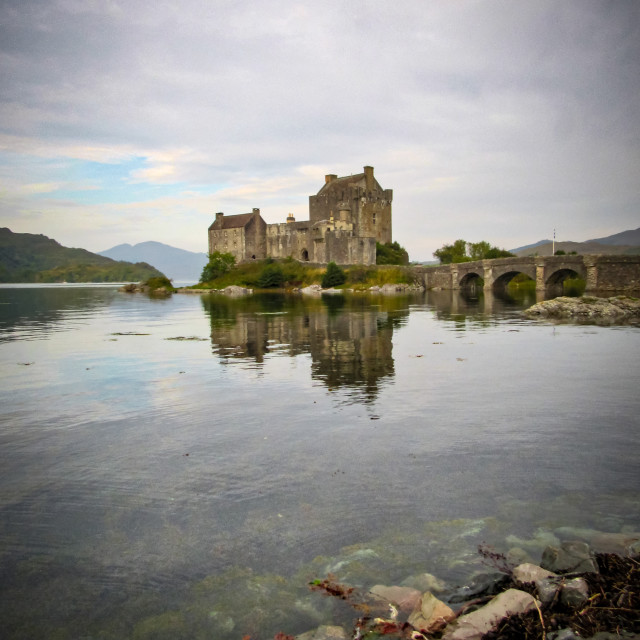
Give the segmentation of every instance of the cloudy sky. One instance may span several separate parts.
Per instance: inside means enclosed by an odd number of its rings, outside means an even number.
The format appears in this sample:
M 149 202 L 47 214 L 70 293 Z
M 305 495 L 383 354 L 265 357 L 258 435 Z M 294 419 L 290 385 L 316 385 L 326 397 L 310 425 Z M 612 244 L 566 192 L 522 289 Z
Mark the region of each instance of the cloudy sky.
M 0 224 L 16 232 L 42 233 L 66 245 L 101 251 L 118 244 L 153 240 L 194 251 L 206 251 L 207 229 L 217 211 L 235 215 L 259 206 L 267 222 L 283 222 L 290 211 L 300 220 L 308 219 L 308 196 L 320 190 L 326 174 L 350 175 L 371 164 L 382 187 L 393 189 L 394 236 L 415 260 L 430 260 L 435 249 L 458 238 L 512 248 L 551 237 L 555 227 L 558 240 L 586 240 L 640 227 L 640 2 L 633 0 L 197 0 L 1 0 L 0 19 Z

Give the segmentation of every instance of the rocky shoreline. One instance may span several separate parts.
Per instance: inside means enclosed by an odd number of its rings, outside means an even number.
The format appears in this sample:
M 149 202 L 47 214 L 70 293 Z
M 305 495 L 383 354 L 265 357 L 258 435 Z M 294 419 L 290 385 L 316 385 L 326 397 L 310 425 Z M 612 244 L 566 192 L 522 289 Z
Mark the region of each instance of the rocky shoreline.
M 584 296 L 575 298 L 564 296 L 537 303 L 523 312 L 528 318 L 569 319 L 584 322 L 590 322 L 608 324 L 640 318 L 640 299 L 626 296 L 618 296 L 607 298 Z
M 311 589 L 345 600 L 360 614 L 352 630 L 333 625 L 322 625 L 298 636 L 276 635 L 276 640 L 340 640 L 378 638 L 424 640 L 516 640 L 520 639 L 571 640 L 590 638 L 594 640 L 640 639 L 640 532 L 606 533 L 586 531 L 582 537 L 588 539 L 564 541 L 557 546 L 550 545 L 545 548 L 539 563 L 525 562 L 515 563 L 516 558 L 527 556 L 523 549 L 513 549 L 505 556 L 482 544 L 479 549 L 485 563 L 495 571 L 462 588 L 451 589 L 431 574 L 412 576 L 398 585 L 375 585 L 365 592 L 338 582 L 335 576 L 312 582 Z
M 315 284 L 301 288 L 296 288 L 288 290 L 293 293 L 300 293 L 306 295 L 335 294 L 352 293 L 377 293 L 388 294 L 418 292 L 424 291 L 424 287 L 416 285 L 400 284 L 387 284 L 380 286 L 375 285 L 364 290 L 348 288 L 346 289 L 323 288 L 319 285 Z M 177 289 L 175 293 L 200 294 L 204 294 L 217 293 L 232 296 L 252 295 L 256 290 L 249 288 L 243 287 L 236 285 L 231 285 L 223 289 L 203 289 L 181 288 Z M 278 289 L 269 290 L 277 292 L 284 290 Z

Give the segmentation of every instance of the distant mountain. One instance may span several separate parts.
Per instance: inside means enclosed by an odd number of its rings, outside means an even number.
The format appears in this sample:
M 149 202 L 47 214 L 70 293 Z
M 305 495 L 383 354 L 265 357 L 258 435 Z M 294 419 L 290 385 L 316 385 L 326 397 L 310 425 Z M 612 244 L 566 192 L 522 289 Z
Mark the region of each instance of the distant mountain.
M 550 256 L 555 247 L 556 252 L 560 250 L 565 251 L 565 253 L 575 252 L 582 255 L 598 254 L 605 255 L 635 255 L 640 254 L 640 246 L 616 245 L 605 245 L 594 241 L 584 242 L 560 242 L 556 241 L 555 246 L 550 242 L 533 246 L 532 248 L 519 250 L 512 250 L 512 252 L 519 256 L 529 256 L 533 255 L 546 256 Z
M 524 252 L 524 251 L 533 249 L 539 246 L 547 244 L 553 242 L 550 240 L 542 240 L 535 243 L 528 245 L 523 246 L 508 250 L 512 253 L 519 255 L 519 252 Z
M 606 237 L 603 238 L 593 239 L 586 242 L 592 242 L 609 245 L 615 245 L 640 246 L 640 228 L 633 230 L 629 230 Z
M 9 228 L 0 228 L 0 282 L 137 282 L 164 275 L 158 270 L 146 263 L 119 262 L 83 249 L 64 247 L 54 240 L 40 234 L 14 233 Z
M 567 253 L 575 251 L 576 253 L 584 255 L 595 254 L 624 255 L 635 255 L 640 254 L 640 228 L 626 231 L 602 238 L 589 240 L 585 242 L 561 241 L 555 241 L 555 246 L 551 240 L 542 240 L 532 244 L 509 250 L 518 256 L 528 256 L 532 255 L 551 256 L 553 251 L 563 250 Z
M 136 245 L 122 244 L 107 250 L 99 252 L 99 255 L 118 260 L 143 261 L 153 265 L 164 273 L 175 282 L 197 283 L 204 267 L 208 261 L 208 255 L 204 253 L 192 252 L 158 242 L 148 241 Z

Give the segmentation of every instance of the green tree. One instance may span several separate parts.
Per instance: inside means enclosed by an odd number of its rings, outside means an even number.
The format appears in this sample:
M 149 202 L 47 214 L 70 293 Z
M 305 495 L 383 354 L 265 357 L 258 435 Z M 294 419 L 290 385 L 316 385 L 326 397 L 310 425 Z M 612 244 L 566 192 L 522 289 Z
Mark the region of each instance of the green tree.
M 203 269 L 200 279 L 200 282 L 209 282 L 223 275 L 232 269 L 235 264 L 235 257 L 230 253 L 223 253 L 216 251 L 209 255 L 209 261 Z
M 282 287 L 285 281 L 283 270 L 281 265 L 277 263 L 272 263 L 266 265 L 260 274 L 257 283 L 259 288 L 273 288 Z
M 486 254 L 490 252 L 492 248 L 490 244 L 486 241 L 482 241 L 475 243 L 468 243 L 467 250 L 470 260 L 480 260 L 484 258 Z
M 466 253 L 466 240 L 459 239 L 450 245 L 444 245 L 433 253 L 434 257 L 438 258 L 441 264 L 447 264 L 463 262 L 471 260 Z
M 441 264 L 459 263 L 474 260 L 478 260 L 508 257 L 512 257 L 515 255 L 510 252 L 491 245 L 486 241 L 480 241 L 476 243 L 468 243 L 460 238 L 450 245 L 444 245 L 433 253 L 434 257 L 438 258 Z
M 321 285 L 324 288 L 329 288 L 343 284 L 346 280 L 347 276 L 343 269 L 334 262 L 328 262 L 327 269 L 323 275 Z
M 506 250 L 502 249 L 492 246 L 486 253 L 483 257 L 483 259 L 490 259 L 508 257 L 514 257 L 516 255 Z
M 387 243 L 383 244 L 376 242 L 376 264 L 408 265 L 409 260 L 408 253 L 398 242 Z

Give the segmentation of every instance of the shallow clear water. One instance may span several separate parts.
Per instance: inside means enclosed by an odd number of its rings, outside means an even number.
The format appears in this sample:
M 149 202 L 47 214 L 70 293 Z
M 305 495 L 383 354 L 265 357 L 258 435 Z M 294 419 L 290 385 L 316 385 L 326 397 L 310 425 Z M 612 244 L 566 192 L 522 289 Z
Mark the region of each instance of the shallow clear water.
M 219 296 L 175 295 L 165 300 L 121 293 L 112 287 L 13 287 L 0 288 L 0 624 L 10 637 L 191 638 L 266 638 L 281 630 L 295 634 L 346 615 L 308 593 L 305 581 L 334 572 L 365 587 L 427 570 L 454 584 L 474 569 L 475 545 L 484 540 L 503 550 L 520 545 L 535 555 L 547 540 L 565 528 L 588 527 L 610 531 L 640 528 L 638 413 L 640 328 L 534 323 L 519 315 L 524 303 L 487 296 L 470 301 L 453 292 L 393 297 L 362 295 L 313 298 L 277 295 L 232 299 Z

